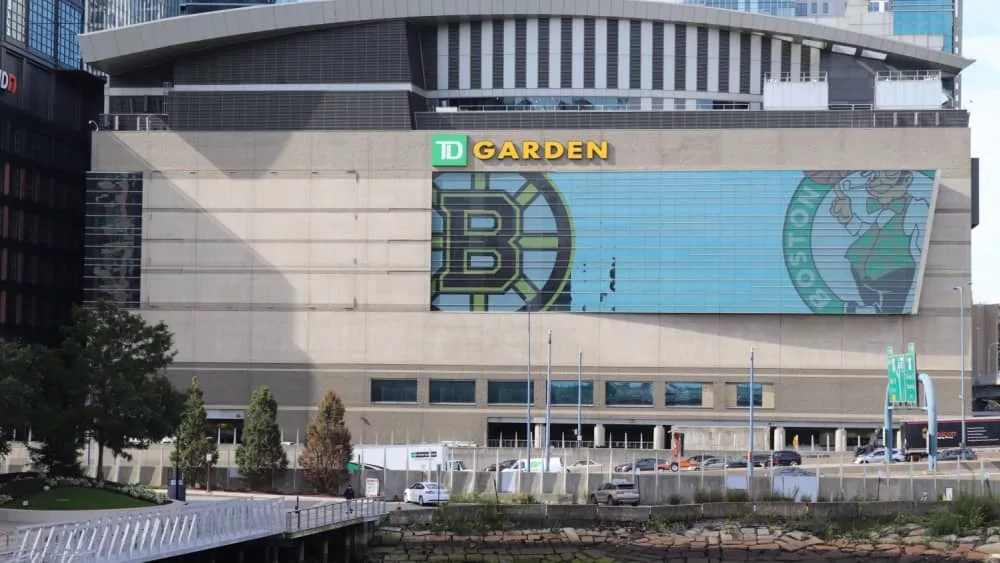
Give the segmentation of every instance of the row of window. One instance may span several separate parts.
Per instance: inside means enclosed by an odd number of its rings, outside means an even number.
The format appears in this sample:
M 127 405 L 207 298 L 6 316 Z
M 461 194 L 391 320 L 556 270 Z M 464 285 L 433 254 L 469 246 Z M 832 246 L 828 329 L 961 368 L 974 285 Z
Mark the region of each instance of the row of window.
M 56 328 L 65 322 L 67 313 L 70 309 L 70 303 L 53 299 L 6 290 L 0 290 L 0 327 Z
M 64 0 L 57 2 L 53 0 L 7 0 L 5 34 L 8 39 L 25 45 L 32 51 L 53 60 L 63 67 L 80 68 L 81 64 L 80 50 L 77 35 L 83 31 L 83 12 L 81 8 Z
M 57 256 L 39 255 L 4 248 L 0 248 L 0 282 L 25 283 L 51 289 L 64 289 L 71 290 L 77 287 L 79 270 L 75 267 L 66 264 L 65 260 Z
M 667 382 L 662 403 L 654 399 L 654 382 L 633 382 L 609 381 L 604 383 L 605 406 L 654 407 L 652 406 L 710 408 L 714 406 L 713 384 L 688 382 Z M 477 403 L 477 381 L 468 379 L 430 379 L 428 389 L 429 404 L 454 405 L 472 405 Z M 418 403 L 418 379 L 371 379 L 370 397 L 371 403 Z M 534 388 L 525 381 L 487 381 L 487 405 L 522 405 L 535 403 Z M 773 408 L 773 392 L 771 384 L 754 384 L 752 393 L 749 383 L 727 383 L 726 406 L 730 408 L 748 408 L 752 399 L 755 407 Z M 550 400 L 552 405 L 562 406 L 577 405 L 591 406 L 595 404 L 593 381 L 569 381 L 551 381 Z
M 67 186 L 62 185 L 52 176 L 21 167 L 5 162 L 0 170 L 0 194 L 13 197 L 17 199 L 60 209 L 68 209 L 73 205 L 72 189 Z

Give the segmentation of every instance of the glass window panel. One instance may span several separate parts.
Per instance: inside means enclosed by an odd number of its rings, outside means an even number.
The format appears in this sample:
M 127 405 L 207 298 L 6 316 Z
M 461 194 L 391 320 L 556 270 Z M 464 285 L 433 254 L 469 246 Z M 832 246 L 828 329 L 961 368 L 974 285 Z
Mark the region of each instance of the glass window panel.
M 435 404 L 472 404 L 476 403 L 476 386 L 474 380 L 437 380 L 431 379 L 429 385 L 430 403 Z
M 593 405 L 594 385 L 592 381 L 585 381 L 579 386 L 577 381 L 553 381 L 551 384 L 551 403 L 554 405 L 577 405 L 578 403 L 584 405 Z M 582 391 L 582 402 L 580 396 Z
M 488 404 L 527 404 L 528 386 L 527 381 L 488 381 Z M 534 389 L 532 386 L 530 399 L 532 404 L 534 403 Z
M 373 379 L 371 382 L 371 402 L 376 403 L 384 402 L 393 403 L 417 403 L 417 380 L 413 379 Z
M 666 385 L 665 398 L 665 404 L 669 407 L 699 407 L 703 406 L 703 383 L 672 383 L 668 382 Z
M 28 44 L 29 48 L 49 57 L 55 57 L 55 40 L 56 28 L 55 23 L 56 9 L 54 0 L 29 0 L 29 15 Z
M 26 8 L 26 0 L 7 0 L 6 21 L 5 29 L 7 38 L 19 42 L 24 43 L 25 39 Z
M 82 32 L 82 13 L 81 9 L 66 2 L 59 2 L 59 24 L 57 54 L 57 60 L 60 65 L 75 68 L 79 68 L 81 64 L 81 55 L 77 35 Z
M 606 404 L 609 406 L 651 406 L 654 404 L 653 397 L 653 384 L 650 382 L 613 382 L 606 382 Z
M 737 407 L 749 408 L 750 404 L 750 383 L 741 383 L 736 385 L 736 391 Z M 754 407 L 762 407 L 763 403 L 763 384 L 755 384 L 753 386 L 753 403 Z

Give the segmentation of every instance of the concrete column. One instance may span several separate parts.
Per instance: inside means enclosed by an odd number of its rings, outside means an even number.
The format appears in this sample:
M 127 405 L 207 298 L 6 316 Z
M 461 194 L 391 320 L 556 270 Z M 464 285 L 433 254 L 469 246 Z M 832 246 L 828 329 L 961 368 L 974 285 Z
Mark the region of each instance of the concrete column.
M 838 428 L 835 432 L 835 446 L 834 448 L 836 452 L 843 452 L 848 451 L 847 438 L 847 432 L 845 428 Z
M 534 437 L 533 448 L 544 448 L 545 434 L 545 428 L 544 424 L 536 424 L 534 428 Z M 540 458 L 544 456 L 540 455 L 537 457 Z
M 784 427 L 775 427 L 773 433 L 773 450 L 783 450 L 786 446 L 786 433 Z
M 322 556 L 321 563 L 329 563 L 329 534 L 324 534 L 322 538 L 321 549 Z
M 604 447 L 606 443 L 606 433 L 604 425 L 600 424 L 596 424 L 594 430 L 594 447 Z
M 298 544 L 297 555 L 297 559 L 298 563 L 305 563 L 305 543 L 304 539 L 300 539 Z
M 902 428 L 896 431 L 894 440 L 893 447 L 897 449 L 903 450 L 903 433 Z
M 666 449 L 666 431 L 664 426 L 658 426 L 660 425 L 654 427 L 653 432 L 653 450 L 662 450 Z

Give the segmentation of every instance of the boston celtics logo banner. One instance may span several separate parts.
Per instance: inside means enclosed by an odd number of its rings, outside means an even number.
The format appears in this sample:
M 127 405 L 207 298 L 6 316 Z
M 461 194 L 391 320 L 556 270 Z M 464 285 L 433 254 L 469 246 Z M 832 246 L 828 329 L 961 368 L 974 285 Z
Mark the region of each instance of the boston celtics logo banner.
M 433 174 L 432 309 L 447 311 L 548 311 L 660 313 L 909 314 L 914 310 L 937 186 L 937 171 L 893 170 L 783 171 L 746 171 L 440 172 Z

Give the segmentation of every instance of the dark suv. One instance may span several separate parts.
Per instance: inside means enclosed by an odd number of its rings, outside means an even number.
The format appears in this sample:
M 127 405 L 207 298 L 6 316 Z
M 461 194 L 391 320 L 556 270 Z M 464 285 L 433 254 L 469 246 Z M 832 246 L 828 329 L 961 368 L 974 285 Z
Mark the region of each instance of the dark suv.
M 800 466 L 802 463 L 802 458 L 798 452 L 790 450 L 784 450 L 772 452 L 769 459 L 764 461 L 770 466 Z

